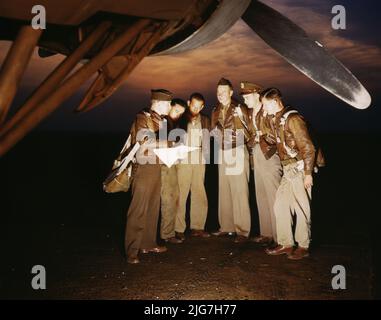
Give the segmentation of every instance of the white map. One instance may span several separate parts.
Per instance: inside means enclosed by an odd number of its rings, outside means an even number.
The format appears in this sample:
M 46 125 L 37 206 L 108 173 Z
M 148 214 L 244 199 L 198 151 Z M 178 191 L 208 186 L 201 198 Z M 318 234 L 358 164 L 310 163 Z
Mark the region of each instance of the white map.
M 188 153 L 197 150 L 201 148 L 197 147 L 190 147 L 182 145 L 177 147 L 171 148 L 161 148 L 152 150 L 154 151 L 154 152 L 163 163 L 169 168 L 179 160 L 184 159 L 186 158 Z

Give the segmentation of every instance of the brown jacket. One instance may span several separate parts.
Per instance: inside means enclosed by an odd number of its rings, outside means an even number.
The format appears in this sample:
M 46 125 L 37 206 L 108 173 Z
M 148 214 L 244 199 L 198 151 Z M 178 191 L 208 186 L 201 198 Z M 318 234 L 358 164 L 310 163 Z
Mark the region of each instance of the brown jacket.
M 306 122 L 301 115 L 297 113 L 293 113 L 289 115 L 284 125 L 281 124 L 282 116 L 287 112 L 291 110 L 288 106 L 276 114 L 275 119 L 275 131 L 277 138 L 277 148 L 281 161 L 284 162 L 292 159 L 303 160 L 305 174 L 312 174 L 315 163 L 316 151 L 308 130 Z M 291 152 L 297 154 L 293 158 L 285 148 L 290 148 Z M 285 143 L 286 147 L 284 145 L 283 142 Z
M 158 114 L 154 111 L 150 109 L 144 109 L 137 114 L 136 118 L 131 127 L 130 133 L 131 135 L 131 147 L 127 150 L 125 154 L 127 154 L 136 142 L 144 143 L 144 146 L 139 149 L 137 153 L 137 157 L 142 155 L 147 156 L 154 157 L 156 163 L 160 163 L 158 158 L 153 154 L 153 149 L 159 147 L 159 131 L 162 123 L 164 119 Z M 165 139 L 164 143 L 167 144 L 168 143 Z M 153 136 L 152 131 L 154 134 Z
M 223 111 L 222 113 L 223 106 L 220 104 L 215 107 L 212 112 L 211 119 L 211 126 L 212 134 L 220 138 L 221 140 L 223 150 L 224 149 L 229 149 L 237 147 L 237 130 L 240 129 L 244 131 L 244 143 L 246 144 L 252 136 L 252 128 L 250 124 L 250 120 L 249 111 L 245 104 L 240 104 L 235 100 L 232 99 L 231 105 L 227 108 L 224 120 L 223 118 Z M 237 110 L 239 105 L 241 111 L 242 119 L 238 116 L 239 112 Z
M 260 146 L 263 153 L 266 159 L 270 159 L 277 151 L 277 148 L 276 137 L 274 134 L 274 130 L 272 129 L 270 120 L 267 116 L 262 118 L 262 123 L 261 130 L 262 134 L 260 138 Z
M 136 118 L 131 127 L 130 134 L 131 132 L 131 141 L 133 146 L 137 141 L 137 137 L 139 130 L 147 130 L 154 131 L 155 133 L 156 139 L 158 142 L 158 135 L 160 127 L 160 124 L 163 120 L 163 118 L 158 114 L 154 111 L 150 109 L 145 109 L 141 111 L 136 115 Z
M 252 109 L 248 108 L 249 122 L 249 123 L 251 134 L 247 142 L 247 147 L 251 155 L 253 154 L 255 145 L 258 143 L 258 139 L 260 138 L 260 130 L 258 126 L 261 110 L 258 112 L 255 118 L 255 126 L 254 123 L 254 119 L 253 121 L 254 113 L 254 109 Z
M 250 122 L 252 126 L 252 135 L 248 142 L 248 147 L 250 154 L 253 154 L 254 148 L 257 143 L 259 143 L 261 149 L 266 159 L 270 159 L 277 151 L 276 142 L 276 138 L 274 129 L 271 125 L 271 119 L 267 116 L 263 115 L 265 114 L 262 107 L 258 113 L 257 113 L 255 121 L 256 127 L 254 126 L 253 117 L 253 110 L 249 111 L 250 118 Z

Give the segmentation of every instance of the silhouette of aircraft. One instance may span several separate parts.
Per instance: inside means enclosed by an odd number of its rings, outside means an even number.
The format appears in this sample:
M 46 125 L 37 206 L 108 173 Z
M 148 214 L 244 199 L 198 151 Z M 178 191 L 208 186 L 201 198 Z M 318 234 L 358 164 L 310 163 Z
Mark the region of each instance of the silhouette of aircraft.
M 351 72 L 326 50 L 320 43 L 309 38 L 305 31 L 280 13 L 259 1 L 251 0 L 86 0 L 39 0 L 37 5 L 42 5 L 46 10 L 46 29 L 33 29 L 31 22 L 35 15 L 31 10 L 36 4 L 35 0 L 18 0 L 8 1 L 0 0 L 0 40 L 8 40 L 13 42 L 0 71 L 0 157 L 5 153 L 81 87 L 89 79 L 96 73 L 96 79 L 90 86 L 76 112 L 86 112 L 97 106 L 113 94 L 125 81 L 131 72 L 144 57 L 151 55 L 170 55 L 195 49 L 216 39 L 223 34 L 237 21 L 241 18 L 270 46 L 296 68 L 325 89 L 355 108 L 364 109 L 370 105 L 371 97 L 367 91 Z M 16 94 L 22 76 L 36 46 L 38 46 L 40 58 L 62 53 L 66 57 L 38 87 L 11 118 L 7 114 Z M 75 66 L 81 62 L 82 66 L 74 71 Z

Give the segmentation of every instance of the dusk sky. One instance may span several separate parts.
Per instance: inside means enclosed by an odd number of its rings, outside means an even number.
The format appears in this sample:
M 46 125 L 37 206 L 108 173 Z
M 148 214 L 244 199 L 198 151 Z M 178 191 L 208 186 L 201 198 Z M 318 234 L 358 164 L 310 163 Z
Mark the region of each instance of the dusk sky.
M 264 0 L 264 2 L 284 14 L 306 30 L 309 35 L 320 42 L 351 70 L 371 94 L 373 102 L 370 108 L 364 111 L 356 110 L 330 94 L 291 66 L 261 40 L 241 19 L 225 34 L 215 41 L 201 48 L 182 54 L 171 56 L 148 57 L 134 70 L 129 79 L 109 100 L 90 112 L 78 115 L 71 112 L 77 106 L 85 88 L 62 106 L 38 127 L 43 130 L 81 130 L 102 132 L 107 131 L 127 131 L 135 113 L 149 105 L 150 88 L 165 88 L 174 92 L 176 96 L 186 99 L 192 92 L 197 91 L 203 93 L 207 99 L 207 113 L 216 102 L 215 94 L 217 82 L 221 76 L 231 79 L 237 90 L 240 81 L 245 80 L 255 82 L 265 87 L 275 86 L 281 89 L 287 102 L 299 109 L 319 131 L 370 131 L 379 130 L 379 124 L 381 96 L 381 25 L 380 21 L 381 7 L 378 0 L 359 1 L 303 0 Z M 58 56 L 42 59 L 35 53 L 23 80 L 21 88 L 13 107 L 19 106 L 35 86 L 62 60 L 63 56 Z M 347 11 L 347 29 L 336 31 L 331 28 L 331 10 L 334 4 L 344 5 Z M 0 63 L 4 59 L 9 43 L 0 41 Z

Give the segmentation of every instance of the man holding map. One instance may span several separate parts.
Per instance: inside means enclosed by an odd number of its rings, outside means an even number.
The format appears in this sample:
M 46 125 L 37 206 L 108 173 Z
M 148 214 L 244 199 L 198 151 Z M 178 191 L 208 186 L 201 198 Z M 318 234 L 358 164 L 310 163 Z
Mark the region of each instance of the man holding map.
M 171 107 L 172 93 L 163 89 L 151 90 L 151 107 L 138 113 L 134 122 L 131 128 L 131 135 L 132 145 L 135 145 L 138 141 L 141 145 L 136 155 L 137 163 L 132 185 L 132 198 L 127 215 L 127 219 L 125 239 L 125 248 L 128 263 L 135 264 L 140 262 L 138 256 L 139 253 L 161 253 L 167 251 L 166 247 L 158 246 L 156 241 L 157 237 L 157 230 L 160 208 L 161 169 L 161 165 L 154 153 L 154 148 L 167 147 L 167 140 L 161 140 L 159 132 L 163 127 L 166 127 L 164 118 L 170 111 Z

